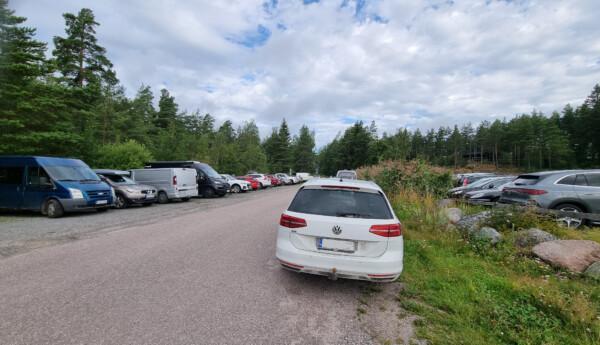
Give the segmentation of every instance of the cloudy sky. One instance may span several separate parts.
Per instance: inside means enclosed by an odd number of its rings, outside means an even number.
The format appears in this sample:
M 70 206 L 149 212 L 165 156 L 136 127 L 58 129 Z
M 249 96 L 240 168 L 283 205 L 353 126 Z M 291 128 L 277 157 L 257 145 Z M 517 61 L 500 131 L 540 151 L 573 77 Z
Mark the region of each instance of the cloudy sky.
M 52 36 L 64 34 L 63 12 L 76 12 L 83 7 L 91 8 L 101 26 L 97 29 L 100 44 L 106 47 L 120 79 L 130 96 L 143 84 L 150 85 L 156 93 L 164 86 L 171 91 L 182 109 L 212 113 L 220 122 L 229 119 L 237 124 L 254 118 L 264 136 L 285 117 L 295 131 L 304 123 L 316 131 L 317 146 L 322 146 L 348 125 L 359 119 L 368 122 L 375 119 L 380 131 L 394 132 L 401 127 L 422 129 L 512 116 L 535 109 L 547 112 L 581 102 L 600 78 L 600 2 L 596 0 L 483 1 L 271 0 L 176 1 L 160 0 L 12 0 L 8 4 L 38 29 L 38 38 L 51 43 Z

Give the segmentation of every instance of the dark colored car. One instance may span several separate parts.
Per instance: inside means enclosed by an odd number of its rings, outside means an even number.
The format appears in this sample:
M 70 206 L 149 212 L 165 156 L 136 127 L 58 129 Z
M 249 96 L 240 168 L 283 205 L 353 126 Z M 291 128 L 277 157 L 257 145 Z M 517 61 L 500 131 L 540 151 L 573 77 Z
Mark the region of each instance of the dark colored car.
M 197 172 L 198 194 L 208 198 L 216 196 L 222 197 L 227 195 L 230 186 L 225 179 L 208 164 L 197 161 L 160 161 L 156 162 L 152 162 L 146 163 L 146 167 L 151 168 L 194 168 Z
M 140 204 L 144 206 L 148 206 L 151 205 L 157 201 L 157 192 L 154 187 L 137 183 L 128 177 L 131 174 L 127 171 L 103 169 L 96 169 L 95 171 L 101 179 L 112 187 L 115 191 L 115 197 L 114 206 L 119 209 L 125 208 L 132 204 Z
M 32 156 L 0 156 L 0 208 L 19 210 L 30 210 L 37 211 L 51 218 L 61 217 L 65 212 L 70 212 L 93 209 L 100 211 L 106 211 L 113 203 L 113 189 L 99 178 L 85 163 L 78 159 Z
M 513 181 L 516 177 L 512 176 L 505 178 L 501 178 L 491 182 L 486 183 L 482 188 L 466 192 L 463 197 L 471 203 L 494 202 L 498 201 L 500 198 L 502 193 L 502 189 Z
M 511 181 L 516 177 L 513 176 L 495 176 L 489 177 L 482 178 L 466 186 L 455 187 L 455 188 L 449 190 L 449 197 L 460 198 L 464 197 L 467 193 L 480 190 L 487 189 L 492 189 Z

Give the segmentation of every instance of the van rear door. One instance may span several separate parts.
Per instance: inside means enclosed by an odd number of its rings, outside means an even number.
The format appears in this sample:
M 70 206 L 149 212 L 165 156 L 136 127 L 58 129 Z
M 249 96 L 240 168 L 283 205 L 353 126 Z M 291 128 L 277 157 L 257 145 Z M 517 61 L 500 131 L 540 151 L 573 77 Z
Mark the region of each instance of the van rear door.
M 21 207 L 23 199 L 23 189 L 24 167 L 20 166 L 0 166 L 0 208 L 14 209 L 18 209 Z
M 174 186 L 180 193 L 184 193 L 186 197 L 187 196 L 197 196 L 197 173 L 195 168 L 174 168 L 173 174 L 174 178 Z

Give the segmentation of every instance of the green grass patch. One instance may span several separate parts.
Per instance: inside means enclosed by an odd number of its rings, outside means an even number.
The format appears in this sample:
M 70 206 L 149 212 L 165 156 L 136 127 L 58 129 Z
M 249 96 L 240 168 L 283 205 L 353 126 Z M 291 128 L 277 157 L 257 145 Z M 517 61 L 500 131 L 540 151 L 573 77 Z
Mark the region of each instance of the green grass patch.
M 401 305 L 411 312 L 424 317 L 425 321 L 417 326 L 419 337 L 427 339 L 434 344 L 600 344 L 600 284 L 575 274 L 558 271 L 534 259 L 527 250 L 519 249 L 512 244 L 514 222 L 502 228 L 506 240 L 496 246 L 471 242 L 457 231 L 446 231 L 434 209 L 423 209 L 432 204 L 425 196 L 418 204 L 402 198 L 396 198 L 394 204 L 406 228 L 405 233 L 405 266 L 400 281 L 406 285 L 399 298 Z M 541 220 L 537 225 L 563 238 L 597 239 L 600 233 L 597 229 L 581 231 L 567 230 Z M 515 215 L 513 220 L 531 222 L 528 218 Z M 409 215 L 425 218 L 402 218 Z

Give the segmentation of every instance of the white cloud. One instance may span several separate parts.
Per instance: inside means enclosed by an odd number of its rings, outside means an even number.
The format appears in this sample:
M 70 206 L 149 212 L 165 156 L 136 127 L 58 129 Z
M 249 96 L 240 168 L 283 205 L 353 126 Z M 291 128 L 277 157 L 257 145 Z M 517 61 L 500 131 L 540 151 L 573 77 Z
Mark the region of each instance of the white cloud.
M 376 120 L 380 131 L 394 132 L 398 127 L 427 128 L 508 116 L 536 109 L 547 112 L 561 108 L 565 103 L 579 103 L 600 80 L 600 6 L 596 0 L 530 1 L 367 1 L 361 16 L 355 16 L 355 1 L 341 8 L 342 1 L 326 1 L 305 5 L 300 1 L 279 1 L 277 7 L 266 12 L 261 1 L 180 2 L 176 1 L 118 1 L 20 0 L 9 4 L 39 29 L 41 40 L 63 34 L 62 12 L 74 12 L 85 6 L 93 9 L 99 22 L 98 36 L 116 67 L 120 79 L 132 94 L 142 83 L 152 86 L 156 93 L 161 85 L 166 85 L 176 97 L 182 109 L 210 112 L 220 120 L 230 119 L 239 124 L 242 120 L 255 119 L 265 135 L 285 117 L 294 129 L 305 123 L 316 131 L 318 145 L 323 145 L 347 126 L 348 119 Z M 233 42 L 229 38 L 256 32 L 259 25 L 266 27 L 271 33 L 264 44 L 247 47 Z

